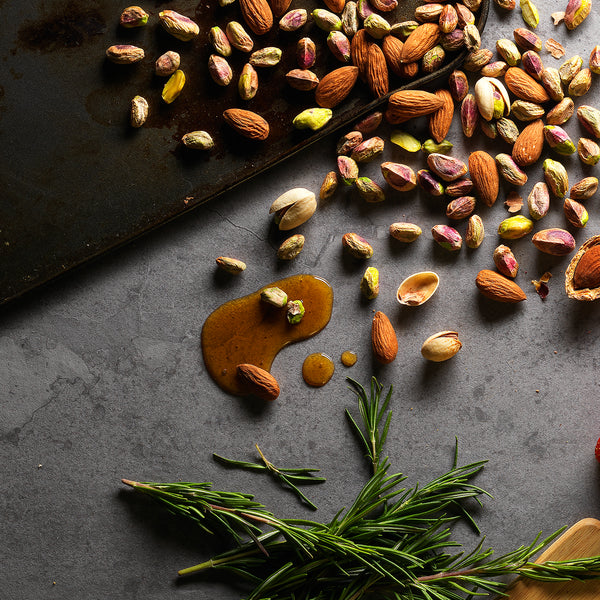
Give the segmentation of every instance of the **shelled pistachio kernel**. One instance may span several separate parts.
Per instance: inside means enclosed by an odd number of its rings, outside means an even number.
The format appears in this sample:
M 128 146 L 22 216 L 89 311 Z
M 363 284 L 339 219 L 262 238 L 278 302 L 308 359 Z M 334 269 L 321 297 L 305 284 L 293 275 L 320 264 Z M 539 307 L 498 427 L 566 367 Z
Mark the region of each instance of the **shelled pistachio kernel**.
M 130 6 L 123 10 L 120 17 L 119 23 L 122 27 L 129 28 L 133 28 L 145 26 L 148 22 L 149 14 L 144 11 L 144 9 L 139 6 Z
M 361 259 L 370 259 L 373 255 L 373 248 L 367 241 L 367 240 L 355 233 L 346 233 L 342 238 L 342 244 L 344 249 L 353 257 Z
M 149 106 L 147 101 L 144 97 L 137 95 L 132 99 L 131 103 L 130 120 L 132 127 L 137 128 L 141 127 L 146 121 L 148 116 L 149 110 Z
M 142 48 L 132 45 L 127 44 L 111 45 L 106 51 L 106 55 L 107 59 L 116 64 L 133 64 L 139 62 L 145 57 L 145 53 Z
M 529 234 L 533 228 L 533 222 L 529 219 L 521 215 L 516 215 L 503 220 L 498 227 L 498 235 L 504 239 L 519 239 Z
M 277 254 L 277 258 L 281 260 L 292 260 L 298 256 L 303 249 L 305 241 L 305 237 L 301 234 L 295 234 L 285 240 L 278 249 Z
M 246 265 L 243 261 L 229 257 L 220 256 L 216 258 L 216 262 L 219 268 L 231 274 L 238 274 L 246 269 Z
M 458 251 L 462 246 L 462 238 L 459 232 L 454 228 L 444 225 L 434 225 L 431 230 L 434 241 L 443 248 L 449 251 Z
M 385 191 L 374 181 L 367 177 L 358 177 L 355 182 L 355 185 L 361 197 L 368 203 L 375 203 L 385 201 Z
M 294 300 L 288 302 L 286 306 L 286 317 L 289 323 L 294 325 L 300 323 L 305 314 L 305 308 L 303 304 L 302 300 Z
M 333 113 L 331 109 L 325 108 L 309 108 L 298 114 L 292 121 L 293 126 L 297 129 L 310 129 L 314 131 L 318 130 L 325 126 L 332 117 Z
M 468 248 L 475 249 L 479 247 L 483 241 L 485 234 L 483 222 L 479 215 L 474 214 L 470 216 L 467 224 L 467 228 L 465 236 L 465 241 Z
M 155 67 L 155 72 L 157 76 L 169 76 L 176 72 L 180 65 L 180 57 L 179 53 L 172 51 L 167 51 L 156 60 Z
M 564 213 L 567 220 L 573 227 L 580 228 L 585 227 L 588 221 L 589 215 L 585 207 L 577 201 L 570 198 L 565 198 L 563 206 Z
M 282 308 L 287 305 L 288 299 L 287 295 L 284 291 L 277 287 L 271 287 L 261 290 L 260 297 L 262 301 L 268 304 L 275 306 L 279 308 Z
M 207 150 L 213 148 L 215 144 L 211 135 L 207 131 L 199 130 L 187 133 L 183 135 L 181 140 L 184 146 L 192 149 Z
M 368 267 L 365 271 L 361 280 L 360 289 L 365 298 L 371 300 L 375 298 L 379 295 L 379 272 L 377 268 L 373 267 Z
M 581 160 L 584 164 L 593 165 L 597 164 L 600 159 L 600 146 L 594 141 L 588 138 L 580 138 L 578 142 L 577 151 Z
M 338 186 L 338 179 L 336 171 L 331 171 L 326 174 L 320 188 L 319 197 L 320 200 L 325 200 L 333 196 Z
M 192 19 L 172 10 L 163 10 L 158 14 L 160 23 L 164 30 L 177 39 L 184 41 L 190 41 L 199 35 L 199 26 Z
M 224 31 L 218 26 L 213 26 L 209 31 L 209 39 L 215 51 L 223 57 L 227 57 L 231 56 L 232 52 L 232 48 L 231 44 Z
M 550 190 L 554 196 L 561 199 L 565 197 L 569 187 L 568 174 L 565 167 L 560 162 L 550 159 L 546 159 L 542 166 L 545 180 Z
M 170 104 L 179 96 L 185 84 L 186 80 L 183 70 L 177 69 L 165 84 L 162 93 L 162 98 L 165 103 Z
M 406 243 L 410 243 L 416 240 L 421 235 L 422 231 L 418 225 L 406 222 L 398 222 L 390 224 L 389 231 L 390 236 L 399 241 Z

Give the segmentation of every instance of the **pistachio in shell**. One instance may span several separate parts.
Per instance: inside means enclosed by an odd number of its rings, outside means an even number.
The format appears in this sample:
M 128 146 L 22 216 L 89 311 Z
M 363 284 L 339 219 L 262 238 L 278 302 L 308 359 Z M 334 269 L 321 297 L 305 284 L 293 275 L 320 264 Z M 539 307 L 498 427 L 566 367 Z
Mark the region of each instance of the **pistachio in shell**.
M 429 361 L 438 362 L 442 362 L 451 358 L 461 349 L 462 345 L 458 337 L 458 333 L 454 331 L 443 331 L 430 336 L 423 344 L 421 350 L 423 357 Z
M 413 274 L 404 280 L 397 289 L 397 299 L 400 304 L 411 306 L 420 306 L 432 297 L 439 285 L 439 277 L 435 272 L 427 271 Z
M 293 188 L 280 196 L 272 203 L 269 213 L 275 213 L 275 220 L 278 225 L 279 229 L 283 231 L 295 228 L 307 221 L 314 213 L 317 207 L 316 197 L 314 193 L 304 188 Z

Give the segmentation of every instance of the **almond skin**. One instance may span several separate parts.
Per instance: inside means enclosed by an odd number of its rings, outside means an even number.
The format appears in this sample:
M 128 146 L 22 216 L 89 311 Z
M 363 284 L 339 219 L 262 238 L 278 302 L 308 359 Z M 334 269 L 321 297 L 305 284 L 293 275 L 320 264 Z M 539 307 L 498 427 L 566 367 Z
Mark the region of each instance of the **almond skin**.
M 575 269 L 573 277 L 573 281 L 575 289 L 582 289 L 587 288 L 592 289 L 600 287 L 600 245 L 595 245 L 588 249 L 580 258 Z
M 539 104 L 549 101 L 550 97 L 542 85 L 522 69 L 518 67 L 510 67 L 506 72 L 504 76 L 505 83 L 508 88 L 514 95 L 523 100 Z
M 454 113 L 454 102 L 449 91 L 444 89 L 435 90 L 435 95 L 443 101 L 442 105 L 436 112 L 432 113 L 429 119 L 429 130 L 433 139 L 440 144 L 446 137 L 449 131 L 452 121 Z
M 526 299 L 526 295 L 520 287 L 515 282 L 492 270 L 481 270 L 476 277 L 476 284 L 480 292 L 489 299 L 504 303 L 517 303 Z
M 404 122 L 412 118 L 426 115 L 435 112 L 443 106 L 444 101 L 434 94 L 420 90 L 401 90 L 391 94 L 388 103 L 388 108 L 386 112 L 386 118 L 391 124 L 398 124 Z
M 537 162 L 541 155 L 544 143 L 544 137 L 543 133 L 544 125 L 543 120 L 539 119 L 529 124 L 522 130 L 513 146 L 512 153 L 512 157 L 519 166 L 524 167 L 532 165 Z
M 375 313 L 372 324 L 372 347 L 373 353 L 378 362 L 384 364 L 388 364 L 394 361 L 396 357 L 398 349 L 398 343 L 395 331 L 388 317 L 383 312 L 379 311 Z
M 251 364 L 244 363 L 237 366 L 237 375 L 240 380 L 248 391 L 248 392 L 257 397 L 267 401 L 273 401 L 279 396 L 280 390 L 279 386 L 274 376 L 267 371 L 261 368 Z
M 485 151 L 476 151 L 470 154 L 468 162 L 470 177 L 473 182 L 478 197 L 486 206 L 491 207 L 496 201 L 498 196 L 500 181 L 495 159 Z
M 315 99 L 318 105 L 323 108 L 333 108 L 343 101 L 348 95 L 352 89 L 358 77 L 359 69 L 355 66 L 344 66 L 330 72 L 321 79 L 315 91 Z
M 389 83 L 388 70 L 385 57 L 382 50 L 376 44 L 372 44 L 369 49 L 367 59 L 367 67 L 366 74 L 367 84 L 372 94 L 379 98 L 388 93 L 389 87 Z
M 242 109 L 232 108 L 223 112 L 223 118 L 230 126 L 244 137 L 255 140 L 264 140 L 268 137 L 270 129 L 267 121 L 262 117 L 254 112 Z
M 372 43 L 369 35 L 365 29 L 361 29 L 351 38 L 351 57 L 353 65 L 359 69 L 359 74 L 362 80 L 366 80 L 366 73 L 368 61 L 367 59 L 369 48 Z
M 402 76 L 404 63 L 402 63 L 400 59 L 403 46 L 403 42 L 394 36 L 392 35 L 386 35 L 382 41 L 382 49 L 389 68 L 395 75 Z
M 402 50 L 400 60 L 404 63 L 411 63 L 420 60 L 428 50 L 432 49 L 437 43 L 441 35 L 441 31 L 437 23 L 423 23 L 416 28 L 408 37 L 405 41 Z
M 274 17 L 278 18 L 283 16 L 287 11 L 291 3 L 291 0 L 270 0 L 269 4 L 271 7 Z
M 262 35 L 270 31 L 273 25 L 273 14 L 271 8 L 266 0 L 239 0 L 240 9 L 243 17 L 249 28 L 257 35 Z

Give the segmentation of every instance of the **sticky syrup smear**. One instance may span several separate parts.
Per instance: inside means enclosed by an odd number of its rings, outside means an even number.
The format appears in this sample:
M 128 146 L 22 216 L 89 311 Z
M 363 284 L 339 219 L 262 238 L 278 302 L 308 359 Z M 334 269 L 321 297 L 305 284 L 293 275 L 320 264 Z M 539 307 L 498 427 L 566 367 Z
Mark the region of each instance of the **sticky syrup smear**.
M 313 353 L 308 356 L 303 363 L 302 374 L 304 381 L 309 385 L 313 387 L 322 387 L 330 380 L 334 372 L 334 364 L 330 357 L 322 353 Z
M 321 331 L 330 321 L 333 303 L 333 291 L 328 282 L 321 278 L 306 274 L 302 274 L 275 281 L 262 287 L 278 287 L 285 291 L 289 300 L 302 300 L 305 308 L 305 314 L 300 323 L 292 325 L 287 322 L 284 308 L 277 308 L 260 300 L 260 289 L 251 294 L 225 303 L 208 316 L 202 329 L 201 344 L 206 369 L 215 382 L 226 392 L 236 395 L 246 394 L 236 377 L 237 364 L 250 363 L 269 371 L 277 353 L 288 344 L 309 338 Z
M 357 354 L 351 351 L 344 351 L 341 356 L 341 360 L 342 364 L 346 367 L 350 367 L 354 365 L 357 361 Z

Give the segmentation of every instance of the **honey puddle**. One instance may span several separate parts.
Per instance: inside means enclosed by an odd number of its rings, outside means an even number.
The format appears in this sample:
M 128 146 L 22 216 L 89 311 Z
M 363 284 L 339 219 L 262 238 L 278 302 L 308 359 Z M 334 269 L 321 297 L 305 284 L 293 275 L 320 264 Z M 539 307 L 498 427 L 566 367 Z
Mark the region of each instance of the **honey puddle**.
M 246 395 L 236 376 L 237 364 L 250 363 L 269 371 L 275 357 L 286 345 L 312 337 L 327 325 L 331 317 L 333 302 L 333 291 L 328 282 L 321 278 L 306 274 L 288 277 L 268 284 L 251 294 L 225 303 L 212 312 L 205 321 L 201 335 L 201 346 L 207 371 L 221 389 L 235 395 Z M 288 296 L 288 300 L 302 300 L 306 313 L 299 324 L 292 325 L 287 322 L 284 308 L 277 308 L 260 300 L 260 290 L 275 286 L 281 288 Z
M 334 372 L 334 364 L 330 357 L 322 353 L 313 353 L 308 356 L 303 363 L 302 372 L 303 378 L 306 383 L 313 387 L 322 387 L 330 380 Z

